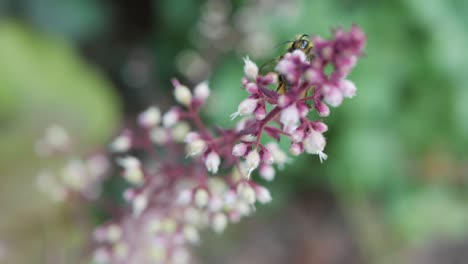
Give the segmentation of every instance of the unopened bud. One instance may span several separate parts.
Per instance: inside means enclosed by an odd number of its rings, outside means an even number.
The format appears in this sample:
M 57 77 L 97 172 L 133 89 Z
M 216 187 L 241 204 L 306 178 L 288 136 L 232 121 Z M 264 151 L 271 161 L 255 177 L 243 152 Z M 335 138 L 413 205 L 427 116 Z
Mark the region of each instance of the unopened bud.
M 271 202 L 272 198 L 270 192 L 265 188 L 261 186 L 258 186 L 255 188 L 256 198 L 260 203 L 265 204 Z
M 327 159 L 327 156 L 323 151 L 325 147 L 326 143 L 326 141 L 322 133 L 316 132 L 318 131 L 311 130 L 306 138 L 303 143 L 305 151 L 311 154 L 315 154 L 319 155 L 320 161 Z
M 141 126 L 149 128 L 158 125 L 161 120 L 161 113 L 159 109 L 159 108 L 153 106 L 149 108 L 138 116 L 138 122 Z
M 348 80 L 341 80 L 340 83 L 340 89 L 343 94 L 344 97 L 351 98 L 356 95 L 356 87 L 354 83 L 352 81 Z
M 303 151 L 303 149 L 300 143 L 294 143 L 290 146 L 289 151 L 293 156 L 297 156 L 301 154 Z
M 256 195 L 254 189 L 247 183 L 241 182 L 243 183 L 238 184 L 237 189 L 237 194 L 241 200 L 243 200 L 249 204 L 254 204 L 256 200 Z
M 112 224 L 108 226 L 106 232 L 106 238 L 108 242 L 114 243 L 121 239 L 122 231 L 121 227 L 115 224 Z
M 297 125 L 300 119 L 299 112 L 295 104 L 293 104 L 289 106 L 281 111 L 281 115 L 280 120 L 282 124 L 286 127 L 293 127 Z
M 330 115 L 330 110 L 328 106 L 322 102 L 320 101 L 315 104 L 315 107 L 318 112 L 319 116 L 324 117 L 326 117 Z
M 251 83 L 247 83 L 245 87 L 246 87 L 247 92 L 250 94 L 254 94 L 258 92 L 258 88 L 256 84 L 252 82 Z
M 209 195 L 207 191 L 204 189 L 199 189 L 195 192 L 194 201 L 195 205 L 200 208 L 201 208 L 205 207 L 208 203 L 209 199 Z
M 232 150 L 232 155 L 239 157 L 244 155 L 246 153 L 247 149 L 247 145 L 244 143 L 239 143 L 235 145 Z
M 222 233 L 226 227 L 228 222 L 228 220 L 225 214 L 221 213 L 216 213 L 213 217 L 212 222 L 212 226 L 213 230 L 217 233 Z
M 111 151 L 120 153 L 121 152 L 125 152 L 129 150 L 131 145 L 130 137 L 127 135 L 121 135 L 114 139 L 110 146 Z
M 263 120 L 266 116 L 266 109 L 264 104 L 261 104 L 255 111 L 255 116 L 257 120 Z
M 178 142 L 182 142 L 185 138 L 188 132 L 189 133 L 190 131 L 190 127 L 188 123 L 184 122 L 178 122 L 172 129 L 172 137 L 174 141 Z
M 328 126 L 324 123 L 323 122 L 319 122 L 317 121 L 318 122 L 313 122 L 312 125 L 313 129 L 318 132 L 321 133 L 323 133 L 327 131 L 328 130 Z
M 199 242 L 200 238 L 198 231 L 195 227 L 191 225 L 186 225 L 183 230 L 183 234 L 186 240 L 191 243 L 193 244 L 197 244 Z
M 199 100 L 203 102 L 209 97 L 210 93 L 210 91 L 209 86 L 207 81 L 206 81 L 199 83 L 194 89 L 194 97 Z
M 330 87 L 328 91 L 328 92 L 325 93 L 324 97 L 324 101 L 329 105 L 333 107 L 337 107 L 338 106 L 342 103 L 343 99 L 343 95 L 341 91 L 338 89 L 334 87 L 332 88 Z M 324 91 L 326 87 L 324 85 Z
M 134 157 L 129 156 L 122 158 L 117 160 L 117 161 L 124 169 L 123 176 L 128 182 L 132 184 L 139 185 L 143 183 L 143 173 L 141 169 L 141 165 L 140 161 L 136 158 Z
M 262 152 L 262 161 L 266 164 L 270 165 L 274 163 L 274 158 L 272 154 L 266 149 L 265 148 Z
M 206 145 L 205 141 L 200 139 L 197 139 L 187 144 L 187 155 L 192 156 L 198 156 L 204 152 L 207 146 Z
M 248 55 L 247 57 L 244 58 L 244 72 L 246 76 L 247 77 L 252 80 L 254 80 L 257 78 L 259 70 L 257 65 L 249 59 Z
M 174 92 L 174 96 L 177 102 L 178 102 L 185 106 L 189 106 L 191 104 L 192 96 L 190 89 L 183 85 L 179 85 L 175 87 Z
M 246 159 L 246 165 L 249 171 L 249 174 L 258 167 L 260 161 L 260 157 L 259 153 L 255 150 L 252 150 L 247 154 Z
M 257 107 L 258 99 L 250 98 L 248 98 L 244 100 L 239 104 L 237 112 L 231 114 L 231 119 L 233 119 L 237 117 L 238 116 L 243 116 L 248 115 L 253 113 Z
M 163 115 L 163 126 L 166 127 L 171 127 L 176 124 L 179 120 L 179 115 L 176 109 L 171 109 Z
M 274 179 L 275 175 L 275 168 L 274 170 L 273 166 L 267 165 L 262 165 L 259 170 L 260 176 L 264 179 L 268 181 L 272 181 Z

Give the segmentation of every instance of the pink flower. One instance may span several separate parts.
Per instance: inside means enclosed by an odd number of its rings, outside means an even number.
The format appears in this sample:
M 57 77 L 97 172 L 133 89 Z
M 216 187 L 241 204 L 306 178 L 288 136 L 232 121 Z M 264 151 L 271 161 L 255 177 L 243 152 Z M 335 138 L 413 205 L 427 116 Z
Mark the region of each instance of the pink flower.
M 243 116 L 251 114 L 254 112 L 257 106 L 258 100 L 253 98 L 248 98 L 244 100 L 239 104 L 237 112 L 231 114 L 231 119 L 235 119 L 238 116 Z
M 356 85 L 346 78 L 363 52 L 366 37 L 359 28 L 353 26 L 349 32 L 339 29 L 335 30 L 331 40 L 314 37 L 314 56 L 308 56 L 299 50 L 285 54 L 276 66 L 276 71 L 261 75 L 257 65 L 246 56 L 244 60 L 244 76 L 241 81 L 247 95 L 230 118 L 243 117 L 233 128 L 227 129 L 208 126 L 200 116 L 201 107 L 210 95 L 210 89 L 207 82 L 200 83 L 192 89 L 173 79 L 174 97 L 181 106 L 172 107 L 162 115 L 158 107 L 151 107 L 138 116 L 138 126 L 129 128 L 112 142 L 110 148 L 115 156 L 123 177 L 132 185 L 122 194 L 129 205 L 116 208 L 119 219 L 114 219 L 96 230 L 95 260 L 116 264 L 161 262 L 184 263 L 189 261 L 190 244 L 200 243 L 200 231 L 211 228 L 217 233 L 223 232 L 227 225 L 253 213 L 255 202 L 267 203 L 272 200 L 270 192 L 249 176 L 258 167 L 260 176 L 269 182 L 275 178 L 276 168 L 281 169 L 292 159 L 276 142 L 290 143 L 289 151 L 294 157 L 305 153 L 319 155 L 320 161 L 327 159 L 325 152 L 326 142 L 324 135 L 328 128 L 322 119 L 314 119 L 315 110 L 320 117 L 330 116 L 330 108 L 326 105 L 337 107 L 347 98 L 353 97 L 356 92 Z M 70 192 L 89 193 L 105 171 L 99 163 L 88 163 L 89 159 L 75 159 L 64 168 L 64 182 L 56 181 L 53 173 L 42 173 L 38 181 L 40 188 L 49 193 L 53 193 L 57 200 L 65 200 Z M 58 150 L 64 151 L 70 146 L 68 137 L 56 130 L 51 137 L 38 142 L 38 149 L 49 156 Z M 280 79 L 287 84 L 288 89 L 280 93 L 271 88 Z M 220 170 L 221 162 L 224 168 L 214 177 Z

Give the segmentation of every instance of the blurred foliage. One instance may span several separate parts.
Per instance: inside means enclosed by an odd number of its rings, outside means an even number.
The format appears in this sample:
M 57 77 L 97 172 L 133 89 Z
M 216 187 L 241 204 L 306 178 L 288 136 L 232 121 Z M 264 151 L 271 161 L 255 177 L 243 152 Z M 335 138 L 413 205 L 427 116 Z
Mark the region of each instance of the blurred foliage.
M 116 128 L 116 123 L 119 112 L 111 85 L 98 70 L 83 61 L 66 41 L 60 40 L 50 35 L 36 32 L 26 25 L 5 19 L 0 21 L 0 108 L 0 207 L 3 211 L 0 220 L 0 240 L 6 243 L 8 263 L 32 263 L 41 260 L 45 263 L 65 263 L 64 257 L 79 260 L 76 256 L 83 242 L 83 236 L 76 227 L 76 222 L 63 214 L 56 205 L 51 205 L 37 190 L 35 177 L 39 172 L 38 160 L 34 153 L 35 142 L 44 132 L 45 128 L 53 124 L 59 124 L 67 128 L 72 136 L 77 155 L 97 150 L 106 141 Z M 49 254 L 49 247 L 58 249 Z
M 30 31 L 22 25 L 7 21 L 3 21 L 0 25 L 0 55 L 2 59 L 0 65 L 0 118 L 3 122 L 0 140 L 2 158 L 15 159 L 24 154 L 24 149 L 31 149 L 32 141 L 24 141 L 24 137 L 32 139 L 43 129 L 52 123 L 60 123 L 69 129 L 76 140 L 79 147 L 82 140 L 88 147 L 99 142 L 113 130 L 118 112 L 111 91 L 110 84 L 94 69 L 79 59 L 66 43 Z

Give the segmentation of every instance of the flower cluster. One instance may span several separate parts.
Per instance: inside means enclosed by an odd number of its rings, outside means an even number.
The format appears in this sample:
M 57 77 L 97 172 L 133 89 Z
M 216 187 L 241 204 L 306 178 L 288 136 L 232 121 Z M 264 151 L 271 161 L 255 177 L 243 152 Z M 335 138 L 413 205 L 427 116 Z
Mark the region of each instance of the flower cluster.
M 258 170 L 260 177 L 268 181 L 274 180 L 277 168 L 283 168 L 291 159 L 276 143 L 281 139 L 290 142 L 289 154 L 296 156 L 304 152 L 317 155 L 321 161 L 328 157 L 324 152 L 326 141 L 323 134 L 329 128 L 319 119 L 311 119 L 315 110 L 320 118 L 331 114 L 328 106 L 337 107 L 345 99 L 355 95 L 356 87 L 346 77 L 362 53 L 367 38 L 360 29 L 353 26 L 349 32 L 339 29 L 334 31 L 334 36 L 331 40 L 313 39 L 315 47 L 314 56 L 308 57 L 300 50 L 285 54 L 276 66 L 275 72 L 260 74 L 258 66 L 247 57 L 244 61 L 244 76 L 242 84 L 248 94 L 230 118 L 239 120 L 233 129 L 209 128 L 200 117 L 200 112 L 210 94 L 208 83 L 203 82 L 190 89 L 176 80 L 172 80 L 174 97 L 179 104 L 164 113 L 154 105 L 139 115 L 137 125 L 122 132 L 109 146 L 121 176 L 129 183 L 123 195 L 130 206 L 109 222 L 96 229 L 95 234 L 96 248 L 94 257 L 95 263 L 188 263 L 190 259 L 190 244 L 199 243 L 201 230 L 211 229 L 218 233 L 222 232 L 230 222 L 236 222 L 254 212 L 256 203 L 269 203 L 272 199 L 269 191 L 252 179 L 252 172 Z M 279 85 L 285 87 L 284 92 L 275 91 Z M 334 68 L 329 74 L 327 68 Z
M 70 137 L 64 128 L 58 125 L 52 125 L 46 129 L 44 136 L 36 142 L 36 151 L 38 155 L 44 158 L 61 158 L 66 157 L 66 162 L 62 167 L 56 171 L 47 170 L 40 173 L 37 178 L 38 189 L 45 194 L 50 196 L 52 200 L 59 202 L 64 201 L 66 198 L 75 197 L 83 198 L 89 200 L 93 200 L 99 197 L 101 189 L 101 182 L 105 180 L 108 176 L 109 162 L 108 157 L 102 153 L 96 153 L 83 158 L 73 156 L 73 147 Z

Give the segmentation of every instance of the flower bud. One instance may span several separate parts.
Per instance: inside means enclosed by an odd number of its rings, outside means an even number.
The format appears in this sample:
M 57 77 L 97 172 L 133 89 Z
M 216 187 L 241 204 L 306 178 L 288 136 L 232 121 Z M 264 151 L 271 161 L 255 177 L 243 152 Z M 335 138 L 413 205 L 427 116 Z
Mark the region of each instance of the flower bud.
M 336 88 L 334 87 L 327 90 L 329 91 L 325 93 L 324 97 L 324 101 L 329 105 L 333 107 L 337 107 L 342 103 L 343 99 L 343 94 Z M 324 88 L 325 90 L 325 85 Z
M 293 59 L 297 60 L 301 62 L 305 62 L 307 59 L 306 55 L 305 54 L 302 50 L 298 49 L 294 50 L 291 54 Z
M 257 107 L 258 99 L 250 98 L 248 98 L 244 100 L 239 104 L 237 112 L 231 114 L 231 119 L 233 119 L 237 117 L 238 116 L 243 116 L 251 114 L 255 111 L 256 107 Z
M 142 126 L 148 128 L 158 125 L 161 120 L 161 113 L 159 109 L 159 108 L 153 106 L 149 108 L 138 116 L 138 123 Z
M 344 97 L 351 98 L 356 95 L 356 87 L 354 83 L 352 81 L 348 80 L 341 80 L 340 83 L 340 89 Z
M 271 84 L 277 83 L 278 81 L 278 74 L 274 73 L 275 72 L 271 72 L 267 74 L 264 78 L 264 80 L 263 80 L 266 85 Z
M 207 191 L 204 189 L 199 189 L 195 192 L 194 201 L 195 205 L 200 208 L 201 208 L 205 207 L 208 203 L 209 199 L 209 195 Z
M 260 161 L 260 157 L 259 153 L 255 150 L 252 150 L 247 154 L 246 159 L 246 165 L 249 171 L 249 174 L 258 167 Z
M 208 204 L 208 207 L 209 211 L 214 212 L 216 212 L 222 210 L 224 205 L 223 199 L 222 199 L 218 196 L 212 196 Z
M 327 46 L 323 48 L 320 51 L 321 54 L 324 59 L 329 61 L 330 60 L 332 59 L 333 54 L 333 50 L 331 46 Z
M 235 145 L 234 146 L 232 150 L 232 155 L 239 157 L 244 155 L 246 153 L 247 149 L 247 145 L 244 143 L 239 143 Z
M 189 106 L 191 104 L 192 96 L 191 92 L 190 91 L 186 86 L 180 84 L 176 86 L 174 90 L 174 96 L 176 100 L 176 101 L 185 106 Z
M 86 178 L 87 174 L 86 169 L 83 162 L 81 160 L 77 159 L 71 159 L 62 171 L 62 176 L 63 184 L 67 187 L 77 191 L 83 190 L 85 188 L 86 184 Z
M 168 142 L 170 140 L 170 136 L 167 130 L 165 129 L 160 127 L 156 127 L 152 129 L 150 133 L 150 138 L 153 143 L 160 144 L 164 144 Z
M 206 156 L 205 161 L 205 165 L 208 171 L 214 174 L 215 174 L 219 171 L 218 170 L 220 163 L 220 158 L 218 154 L 216 152 L 212 151 Z
M 301 103 L 297 103 L 297 107 L 300 117 L 304 117 L 303 118 L 307 117 L 308 113 L 309 113 L 309 109 L 308 105 L 302 102 Z
M 188 132 L 189 134 L 190 130 L 190 127 L 188 123 L 184 122 L 180 122 L 173 126 L 172 131 L 172 137 L 174 141 L 178 142 L 182 142 L 185 138 Z
M 280 168 L 286 163 L 289 161 L 288 157 L 285 152 L 283 152 L 280 148 L 277 143 L 273 142 L 270 142 L 265 146 L 271 154 L 272 154 L 276 164 L 277 164 L 281 167 Z
M 122 230 L 120 226 L 116 224 L 110 224 L 106 229 L 106 240 L 109 242 L 114 243 L 120 240 L 120 239 L 122 235 Z
M 203 102 L 209 97 L 210 93 L 210 91 L 209 86 L 207 81 L 206 81 L 199 83 L 194 89 L 194 97 L 202 102 Z
M 236 205 L 235 211 L 236 210 L 239 214 L 241 216 L 247 216 L 251 214 L 253 207 L 252 209 L 252 204 L 248 203 L 244 201 L 239 201 Z
M 247 83 L 245 87 L 247 91 L 249 94 L 253 94 L 258 93 L 258 88 L 256 84 L 252 82 L 251 83 Z
M 111 257 L 110 253 L 107 249 L 103 248 L 99 248 L 95 250 L 93 254 L 93 263 L 102 264 L 106 264 L 111 263 Z
M 186 151 L 188 156 L 198 156 L 202 154 L 205 150 L 207 146 L 204 140 L 198 139 L 197 139 L 187 144 Z
M 315 107 L 318 112 L 319 116 L 324 117 L 326 117 L 330 115 L 330 110 L 328 106 L 322 102 L 320 101 L 315 104 Z
M 186 248 L 177 248 L 173 250 L 171 255 L 171 259 L 169 263 L 178 264 L 189 264 L 190 262 L 190 256 Z
M 121 158 L 116 161 L 124 168 L 123 176 L 129 183 L 137 185 L 141 185 L 143 183 L 144 177 L 143 173 L 141 169 L 141 165 L 140 161 L 136 158 L 131 156 L 126 156 L 128 157 Z
M 283 107 L 283 108 L 287 106 L 291 101 L 291 98 L 289 96 L 285 95 L 280 95 L 278 98 L 278 105 L 279 107 Z
M 110 148 L 112 152 L 116 152 L 118 153 L 125 152 L 129 150 L 131 145 L 131 141 L 129 136 L 125 134 L 123 134 L 114 139 L 115 140 L 111 143 Z
M 176 124 L 179 120 L 179 114 L 177 110 L 173 108 L 174 109 L 171 109 L 163 115 L 163 126 L 166 127 L 171 127 Z
M 317 121 L 312 123 L 312 128 L 316 131 L 320 133 L 323 133 L 327 131 L 328 130 L 328 126 L 325 123 Z
M 286 128 L 290 128 L 295 126 L 298 124 L 300 116 L 299 117 L 299 112 L 295 104 L 293 104 L 289 106 L 281 111 L 280 121 L 285 127 Z
M 266 164 L 270 165 L 274 163 L 274 158 L 272 154 L 266 149 L 265 148 L 262 152 L 262 157 L 261 157 L 263 162 Z
M 199 242 L 200 238 L 198 231 L 195 227 L 191 225 L 186 225 L 183 230 L 183 234 L 186 240 L 191 243 L 193 244 L 197 244 Z
M 166 232 L 167 233 L 174 233 L 176 231 L 177 227 L 177 223 L 174 219 L 170 218 L 166 218 L 162 223 L 162 231 Z
M 114 244 L 113 249 L 113 253 L 116 258 L 121 260 L 127 257 L 128 255 L 128 250 L 129 252 L 128 246 L 126 243 L 122 242 L 117 242 L 119 243 Z
M 232 190 L 229 190 L 224 193 L 224 195 L 223 200 L 225 205 L 228 207 L 232 206 L 237 200 L 237 194 L 236 192 Z
M 299 143 L 295 143 L 291 144 L 291 145 L 289 149 L 289 151 L 292 155 L 296 156 L 300 155 L 303 151 L 303 148 L 301 144 Z
M 265 188 L 261 186 L 258 186 L 255 188 L 256 198 L 260 203 L 265 204 L 271 202 L 272 198 L 270 192 Z
M 252 80 L 254 80 L 257 78 L 259 70 L 257 65 L 249 59 L 248 55 L 247 57 L 244 58 L 244 72 L 246 76 L 247 77 Z
M 199 133 L 195 132 L 192 131 L 192 132 L 187 133 L 184 139 L 185 144 L 186 143 L 190 143 L 198 139 L 200 139 L 200 137 Z
M 238 184 L 237 189 L 237 194 L 241 200 L 242 200 L 248 203 L 249 204 L 254 204 L 256 200 L 256 195 L 254 190 L 250 185 L 250 184 L 243 182 L 242 182 Z
M 311 130 L 308 134 L 306 138 L 303 143 L 304 143 L 304 148 L 307 153 L 313 154 L 317 154 L 325 149 L 326 141 L 322 133 L 320 133 L 314 130 Z
M 255 111 L 255 116 L 257 120 L 263 120 L 266 116 L 266 109 L 264 104 L 260 104 Z
M 272 181 L 274 179 L 275 175 L 275 169 L 272 167 L 274 166 L 266 165 L 265 164 L 261 166 L 259 170 L 259 173 L 262 178 L 268 181 Z
M 315 83 L 322 82 L 323 80 L 319 72 L 315 69 L 310 68 L 310 69 L 307 70 L 304 75 L 306 81 L 308 81 L 310 83 Z
M 200 225 L 202 218 L 202 214 L 200 210 L 194 207 L 187 207 L 184 212 L 184 217 L 183 217 L 185 222 L 192 224 L 196 226 Z
M 303 141 L 305 134 L 304 130 L 302 129 L 296 129 L 291 135 L 291 139 L 292 141 L 298 143 L 296 142 L 300 142 Z
M 213 217 L 212 222 L 212 226 L 213 230 L 217 233 L 222 233 L 226 227 L 228 222 L 227 216 L 225 214 L 221 213 L 216 213 Z
M 326 143 L 326 141 L 322 133 L 320 133 L 314 130 L 311 130 L 307 136 L 303 143 L 304 149 L 307 153 L 320 155 L 319 156 L 320 160 L 322 161 L 326 159 L 327 159 L 327 155 L 322 151 L 324 150 Z
M 294 71 L 296 65 L 289 59 L 286 56 L 281 60 L 277 64 L 275 68 L 276 71 L 281 74 L 288 75 L 292 72 Z
M 123 197 L 126 202 L 131 202 L 131 200 L 133 200 L 136 195 L 136 193 L 135 189 L 131 188 L 126 189 L 123 193 Z

